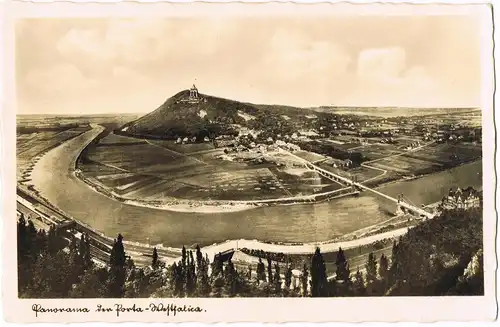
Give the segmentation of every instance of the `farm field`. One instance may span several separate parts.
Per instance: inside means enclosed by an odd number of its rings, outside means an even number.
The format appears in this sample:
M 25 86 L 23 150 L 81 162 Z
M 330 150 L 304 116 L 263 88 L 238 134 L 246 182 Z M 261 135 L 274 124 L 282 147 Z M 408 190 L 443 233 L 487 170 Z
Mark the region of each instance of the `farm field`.
M 222 160 L 217 157 L 224 153 L 223 149 L 214 149 L 213 145 L 205 143 L 199 144 L 177 144 L 171 141 L 143 140 L 111 134 L 101 139 L 98 144 L 89 146 L 79 167 L 85 176 L 108 188 L 123 198 L 158 201 L 174 198 L 193 200 L 252 200 L 269 199 L 314 194 L 338 189 L 342 186 L 325 179 L 308 170 L 290 170 L 279 168 L 274 163 L 251 163 Z
M 371 145 L 366 145 L 360 148 L 356 149 L 356 152 L 359 152 L 370 161 L 384 158 L 392 155 L 404 153 L 394 145 L 386 144 L 369 144 Z
M 426 147 L 416 152 L 409 153 L 402 155 L 405 157 L 425 160 L 443 165 L 452 165 L 458 163 L 464 163 L 476 160 L 482 157 L 482 150 L 481 145 L 465 144 L 438 144 L 438 145 Z
M 482 150 L 480 146 L 470 144 L 434 144 L 420 149 L 416 151 L 403 153 L 400 155 L 384 158 L 375 162 L 366 163 L 371 166 L 390 171 L 406 174 L 412 174 L 416 175 L 429 173 L 449 168 L 481 158 L 482 154 Z
M 191 154 L 195 152 L 207 151 L 215 149 L 214 145 L 211 143 L 203 143 L 181 144 L 177 144 L 173 141 L 169 140 L 149 140 L 148 142 L 152 143 L 171 150 L 178 152 L 187 154 Z
M 441 165 L 433 163 L 428 161 L 417 159 L 401 156 L 397 156 L 383 159 L 376 162 L 370 163 L 370 166 L 376 167 L 382 169 L 393 171 L 405 174 L 418 174 L 440 170 Z

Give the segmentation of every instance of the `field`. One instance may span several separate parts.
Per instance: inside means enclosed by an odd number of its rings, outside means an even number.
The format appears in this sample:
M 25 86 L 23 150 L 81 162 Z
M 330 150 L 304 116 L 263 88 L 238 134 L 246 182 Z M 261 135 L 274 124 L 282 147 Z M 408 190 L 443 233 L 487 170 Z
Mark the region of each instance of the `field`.
M 188 154 L 192 154 L 197 152 L 201 152 L 213 150 L 214 148 L 213 143 L 205 143 L 183 144 L 177 144 L 173 141 L 161 140 L 153 140 L 149 142 L 163 147 L 177 152 Z
M 384 144 L 370 144 L 357 149 L 355 151 L 362 153 L 364 157 L 368 158 L 368 160 L 375 160 L 384 158 L 393 155 L 400 154 L 404 152 L 394 145 Z
M 310 162 L 314 162 L 312 163 L 326 159 L 325 156 L 312 152 L 306 151 L 298 151 L 293 153 L 295 154 L 295 155 Z
M 313 172 L 305 169 L 289 169 L 277 166 L 271 163 L 230 162 L 217 157 L 224 153 L 222 149 L 215 149 L 211 143 L 189 144 L 176 144 L 172 141 L 144 140 L 111 134 L 101 139 L 99 143 L 89 147 L 79 166 L 84 175 L 92 181 L 100 184 L 124 198 L 159 201 L 174 198 L 193 200 L 255 200 L 279 198 L 313 194 L 338 189 L 342 186 L 325 179 Z
M 425 144 L 411 151 L 400 149 L 413 141 L 409 139 L 394 145 L 386 144 L 373 144 L 360 146 L 355 150 L 362 153 L 364 157 L 370 159 L 363 163 L 360 167 L 349 169 L 334 168 L 324 163 L 318 165 L 324 169 L 345 177 L 355 179 L 360 182 L 370 186 L 374 186 L 381 183 L 400 179 L 404 177 L 408 177 L 432 173 L 444 170 L 466 163 L 474 161 L 481 158 L 482 154 L 481 145 L 467 144 L 463 143 L 455 144 L 445 143 L 447 144 Z
M 16 138 L 17 176 L 18 180 L 22 180 L 26 178 L 26 174 L 29 170 L 35 158 L 56 146 L 57 146 L 65 141 L 77 136 L 90 129 L 89 125 L 60 131 L 43 131 L 30 133 L 26 134 L 18 133 Z
M 482 154 L 482 150 L 480 146 L 469 144 L 433 144 L 412 152 L 406 152 L 399 155 L 391 156 L 367 163 L 371 166 L 390 171 L 406 174 L 420 175 L 442 170 L 479 159 Z

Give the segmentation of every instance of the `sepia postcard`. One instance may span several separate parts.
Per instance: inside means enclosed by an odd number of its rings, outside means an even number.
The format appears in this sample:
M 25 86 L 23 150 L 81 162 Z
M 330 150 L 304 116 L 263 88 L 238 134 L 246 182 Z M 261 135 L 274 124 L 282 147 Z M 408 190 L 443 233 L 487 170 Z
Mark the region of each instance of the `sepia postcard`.
M 490 321 L 497 318 L 495 237 L 497 232 L 494 103 L 493 16 L 491 5 L 301 3 L 151 3 L 81 4 L 65 2 L 37 3 L 18 1 L 4 5 L 4 67 L 5 105 L 1 118 L 3 214 L 3 304 L 6 320 L 19 323 L 38 322 L 387 322 Z

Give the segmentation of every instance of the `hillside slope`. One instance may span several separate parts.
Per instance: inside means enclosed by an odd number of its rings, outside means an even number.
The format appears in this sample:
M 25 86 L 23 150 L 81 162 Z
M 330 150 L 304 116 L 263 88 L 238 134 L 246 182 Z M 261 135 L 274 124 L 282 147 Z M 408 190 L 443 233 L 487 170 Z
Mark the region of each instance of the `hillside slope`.
M 123 126 L 120 130 L 128 134 L 161 137 L 192 136 L 190 135 L 202 136 L 219 132 L 221 128 L 226 128 L 231 124 L 245 124 L 246 121 L 244 117 L 253 116 L 260 113 L 262 110 L 252 105 L 230 100 L 202 94 L 199 94 L 197 101 L 189 101 L 190 90 L 184 90 L 174 95 L 158 108 L 152 112 L 134 121 Z

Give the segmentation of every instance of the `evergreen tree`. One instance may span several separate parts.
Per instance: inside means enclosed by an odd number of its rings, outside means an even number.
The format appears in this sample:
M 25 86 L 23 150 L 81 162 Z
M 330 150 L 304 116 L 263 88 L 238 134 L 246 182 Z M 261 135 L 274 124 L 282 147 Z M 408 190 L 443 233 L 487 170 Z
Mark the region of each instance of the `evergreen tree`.
M 182 261 L 182 267 L 184 268 L 186 266 L 186 262 L 187 256 L 185 245 L 184 247 L 183 245 L 181 253 Z
M 197 245 L 196 248 L 196 261 L 198 269 L 203 265 L 203 256 L 199 245 Z
M 190 297 L 194 295 L 196 288 L 196 278 L 195 267 L 195 263 L 192 251 L 189 251 L 187 262 L 186 271 L 186 293 L 188 297 Z
M 216 276 L 223 273 L 223 263 L 221 258 L 222 258 L 221 254 L 220 253 L 214 257 L 214 260 L 212 264 L 212 275 L 215 276 Z
M 265 268 L 264 263 L 263 263 L 261 258 L 259 256 L 259 261 L 257 265 L 257 269 L 256 274 L 257 272 L 257 277 L 258 281 L 262 281 L 264 282 L 266 281 Z
M 328 296 L 328 286 L 326 273 L 326 269 L 322 254 L 321 253 L 319 247 L 317 247 L 315 253 L 312 258 L 311 269 L 311 297 L 324 297 Z
M 287 266 L 287 269 L 285 273 L 285 286 L 287 290 L 289 290 L 292 282 L 292 270 L 290 266 Z
M 84 252 L 82 258 L 83 256 L 83 264 L 86 270 L 87 269 L 92 268 L 93 264 L 91 253 L 90 237 L 85 232 L 84 243 Z
M 372 283 L 377 280 L 377 263 L 375 255 L 371 252 L 372 253 L 369 253 L 366 265 L 366 279 L 368 283 Z
M 308 281 L 309 273 L 306 264 L 304 263 L 303 269 L 301 277 L 302 289 L 302 293 L 303 297 L 307 297 L 308 295 Z
M 268 280 L 269 284 L 272 284 L 273 282 L 272 263 L 271 258 L 268 255 L 267 260 L 267 268 Z
M 182 280 L 180 263 L 179 262 L 179 266 L 175 261 L 170 268 L 169 271 L 170 288 L 173 289 L 173 294 L 178 297 L 181 295 L 182 291 L 182 286 L 183 282 Z
M 48 232 L 47 241 L 47 246 L 49 254 L 56 254 L 59 249 L 59 243 L 57 233 L 54 226 L 52 225 L 51 225 Z
M 18 273 L 18 290 L 20 294 L 28 284 L 30 280 L 30 268 L 29 268 L 32 263 L 29 259 L 29 251 L 30 241 L 28 238 L 26 223 L 26 221 L 22 213 L 17 224 L 17 241 Z
M 120 298 L 123 296 L 124 286 L 126 275 L 125 267 L 126 263 L 126 255 L 124 249 L 123 240 L 123 236 L 119 233 L 116 241 L 115 241 L 113 246 L 111 250 L 110 261 L 110 273 L 109 288 L 108 288 L 110 297 L 116 298 Z
M 344 254 L 344 252 L 341 247 L 339 250 L 337 254 L 336 262 L 335 263 L 337 267 L 336 272 L 336 278 L 337 280 L 341 280 L 347 282 L 349 282 L 350 278 L 350 274 L 349 265 Z
M 158 267 L 158 255 L 157 248 L 155 247 L 153 248 L 152 259 L 152 268 L 155 269 Z
M 353 286 L 355 295 L 358 296 L 362 296 L 366 295 L 366 291 L 365 282 L 362 274 L 358 269 L 356 273 L 354 278 L 354 282 Z
M 275 265 L 275 272 L 273 280 L 275 293 L 278 295 L 281 293 L 281 283 L 280 268 L 277 262 Z
M 383 254 L 382 254 L 379 261 L 379 266 L 378 271 L 379 275 L 383 281 L 387 282 L 389 270 L 389 262 L 387 257 Z
M 201 256 L 200 261 L 198 268 L 197 276 L 198 294 L 201 297 L 207 297 L 210 293 L 210 286 L 208 273 L 209 261 L 208 257 L 204 258 L 202 257 Z
M 225 285 L 229 296 L 232 297 L 236 296 L 239 290 L 238 289 L 238 278 L 237 273 L 231 260 L 229 260 L 226 266 L 226 269 L 224 273 L 225 281 Z
M 402 264 L 400 254 L 400 248 L 398 243 L 394 239 L 392 250 L 391 260 L 392 262 L 389 271 L 389 285 L 392 285 L 401 280 L 402 276 Z

